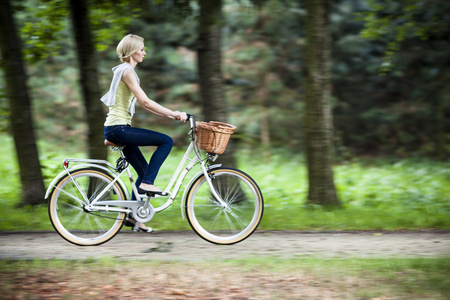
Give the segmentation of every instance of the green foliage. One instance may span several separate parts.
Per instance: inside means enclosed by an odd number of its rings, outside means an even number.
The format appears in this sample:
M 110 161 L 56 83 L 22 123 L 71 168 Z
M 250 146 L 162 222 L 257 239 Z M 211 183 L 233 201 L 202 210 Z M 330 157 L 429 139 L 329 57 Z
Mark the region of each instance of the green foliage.
M 333 57 L 332 72 L 334 124 L 337 142 L 349 152 L 358 155 L 394 155 L 403 157 L 436 155 L 438 137 L 450 124 L 448 105 L 449 93 L 445 83 L 449 80 L 445 66 L 450 56 L 445 26 L 436 29 L 436 24 L 444 24 L 450 8 L 446 1 L 363 2 L 346 0 L 333 3 L 330 21 L 333 38 Z M 263 119 L 268 124 L 271 147 L 287 148 L 296 153 L 303 151 L 304 133 L 302 126 L 304 111 L 302 84 L 304 32 L 303 22 L 305 13 L 301 4 L 294 1 L 272 1 L 262 1 L 256 10 L 248 1 L 225 1 L 224 10 L 222 66 L 225 83 L 230 122 L 239 127 L 236 137 L 237 147 L 261 145 Z M 120 63 L 114 49 L 123 34 L 130 32 L 144 36 L 149 55 L 137 68 L 142 87 L 153 100 L 174 109 L 197 113 L 201 110 L 196 70 L 197 29 L 195 1 L 149 2 L 124 1 L 89 1 L 91 22 L 97 48 L 101 50 L 98 64 L 102 91 L 106 92 L 111 79 L 111 68 Z M 73 141 L 83 141 L 86 134 L 85 114 L 80 94 L 72 34 L 69 29 L 68 11 L 64 11 L 65 1 L 22 0 L 23 8 L 15 15 L 27 32 L 23 37 L 28 58 L 47 57 L 28 67 L 29 80 L 38 135 L 51 143 L 72 145 Z M 178 145 L 185 143 L 184 132 L 176 123 L 138 111 L 132 125 L 164 131 L 174 136 Z M 380 77 L 378 70 L 385 61 L 386 44 L 395 40 L 396 27 L 405 26 L 400 32 L 403 39 L 390 65 L 396 64 L 388 76 Z M 0 110 L 5 124 L 8 120 L 8 109 L 5 101 L 0 97 Z M 372 28 L 375 40 L 363 38 L 360 33 L 366 31 L 368 36 Z M 368 26 L 372 19 L 384 24 Z M 75 143 L 82 150 L 85 143 Z M 354 15 L 355 11 L 361 13 L 357 19 Z M 438 113 L 442 122 L 437 125 Z
M 19 15 L 22 20 L 23 24 L 21 28 L 21 32 L 22 40 L 25 41 L 23 50 L 25 58 L 31 63 L 35 63 L 40 60 L 48 57 L 52 57 L 58 55 L 65 45 L 64 41 L 67 34 L 68 19 L 69 13 L 66 0 L 48 0 L 44 1 L 38 0 L 31 0 L 26 3 L 25 11 L 21 12 Z
M 302 124 L 303 106 L 299 92 L 299 88 L 301 84 L 301 57 L 302 33 L 299 15 L 304 12 L 293 2 L 267 1 L 257 10 L 242 6 L 229 4 L 226 8 L 224 38 L 224 75 L 228 82 L 227 92 L 228 104 L 231 112 L 231 120 L 238 128 L 244 137 L 245 144 L 252 143 L 261 144 L 262 118 L 267 118 L 272 146 L 286 147 L 292 149 L 300 148 L 303 138 L 303 134 L 299 128 Z
M 264 217 L 258 229 L 269 230 L 409 230 L 432 229 L 450 229 L 450 169 L 448 164 L 440 164 L 425 160 L 367 160 L 335 166 L 336 184 L 340 198 L 344 205 L 344 210 L 325 210 L 319 207 L 304 206 L 307 193 L 307 178 L 303 159 L 301 155 L 293 156 L 283 149 L 272 149 L 272 154 L 269 161 L 264 161 L 263 154 L 254 149 L 238 151 L 238 167 L 255 179 L 262 191 L 265 203 Z M 14 155 L 14 151 L 5 151 L 1 154 L 0 172 L 2 176 L 0 190 L 0 203 L 2 207 L 0 214 L 0 231 L 33 230 L 52 230 L 47 214 L 47 206 L 17 208 L 18 199 L 17 190 L 20 190 L 20 183 Z M 67 157 L 85 157 L 74 149 L 57 148 L 47 144 L 41 144 L 41 159 L 46 185 L 62 170 L 61 161 Z M 182 220 L 179 205 L 184 185 L 172 207 L 156 215 L 151 222 L 151 226 L 160 230 L 191 230 L 186 220 Z M 183 153 L 174 150 L 163 166 L 155 184 L 166 187 Z M 12 139 L 2 134 L 0 140 L 5 149 L 12 150 Z M 110 162 L 114 161 L 117 156 L 111 155 Z
M 99 1 L 101 2 L 94 1 L 90 4 L 92 9 L 89 10 L 89 16 L 92 28 L 91 28 L 94 34 L 94 43 L 98 51 L 105 51 L 111 46 L 110 41 L 119 41 L 121 37 L 128 33 L 129 28 L 134 18 L 140 15 L 140 10 L 137 5 L 137 1 L 133 0 L 126 1 L 122 0 L 123 1 Z
M 445 67 L 449 58 L 448 36 L 447 19 L 450 6 L 448 1 L 377 1 L 363 2 L 346 0 L 333 3 L 331 26 L 333 37 L 333 89 L 334 119 L 337 146 L 349 153 L 381 156 L 416 157 L 431 156 L 436 153 L 437 117 L 440 111 L 444 117 L 444 130 L 450 123 L 448 106 L 449 92 L 445 87 L 448 77 Z M 224 6 L 223 51 L 223 65 L 230 121 L 239 127 L 234 137 L 240 153 L 248 147 L 259 149 L 261 142 L 261 122 L 267 112 L 272 147 L 286 156 L 301 152 L 303 147 L 302 55 L 304 36 L 302 23 L 305 12 L 297 1 L 265 1 L 258 9 L 250 8 L 247 2 L 226 1 Z M 126 30 L 145 37 L 149 55 L 138 68 L 143 88 L 151 98 L 172 108 L 196 113 L 200 111 L 196 70 L 196 39 L 195 4 L 178 0 L 185 14 L 182 18 L 167 1 L 148 2 L 137 19 L 136 1 L 90 1 L 90 11 L 96 44 L 102 52 L 99 60 L 102 87 L 106 92 L 112 74 L 111 67 L 118 63 L 115 46 Z M 84 151 L 86 130 L 84 109 L 80 97 L 74 47 L 69 25 L 66 1 L 58 0 L 44 1 L 20 1 L 23 7 L 17 10 L 16 17 L 23 26 L 26 56 L 33 60 L 47 58 L 27 67 L 38 136 L 51 147 L 62 147 L 65 151 Z M 341 196 L 348 203 L 345 211 L 362 212 L 368 219 L 374 209 L 384 211 L 395 201 L 399 211 L 404 211 L 407 202 L 413 208 L 415 223 L 411 224 L 406 213 L 396 213 L 390 210 L 386 217 L 398 220 L 396 225 L 383 225 L 384 220 L 377 218 L 366 228 L 414 226 L 434 226 L 431 219 L 436 215 L 435 223 L 440 223 L 448 207 L 434 192 L 435 185 L 447 186 L 446 178 L 419 184 L 420 190 L 407 186 L 405 181 L 394 189 L 383 185 L 383 179 L 373 176 L 353 192 L 350 183 L 342 183 L 338 172 L 337 179 Z M 174 137 L 178 146 L 186 143 L 185 128 L 173 122 L 138 111 L 133 125 L 164 131 Z M 291 185 L 285 186 L 270 174 L 283 174 L 280 165 L 287 163 L 289 168 L 294 168 L 293 164 L 280 159 L 279 163 L 255 172 L 272 178 L 276 185 L 262 177 L 269 201 L 279 200 L 283 203 L 290 203 L 292 193 L 285 192 Z M 378 76 L 379 66 L 383 64 L 388 42 L 395 53 L 395 67 L 388 78 Z M 296 169 L 297 176 L 303 180 L 296 184 L 294 205 L 301 205 L 306 197 L 306 175 L 304 169 Z M 2 91 L 4 82 L 0 80 L 0 129 L 7 132 L 9 113 Z M 365 166 L 353 164 L 345 176 L 360 180 L 359 176 L 365 172 Z M 350 214 L 334 213 L 328 216 L 331 224 L 350 222 Z M 307 226 L 320 227 L 322 212 L 300 208 L 304 219 L 317 213 L 319 221 Z M 381 172 L 388 178 L 402 169 L 385 171 L 383 165 L 380 171 L 373 167 L 370 172 Z M 431 162 L 424 162 L 422 172 L 435 172 Z M 359 20 L 354 18 L 354 12 L 361 12 Z M 349 228 L 364 226 L 359 224 L 348 224 Z M 432 211 L 429 218 L 424 215 L 426 210 Z M 46 175 L 51 178 L 54 167 Z M 339 172 L 347 172 L 344 168 L 338 167 Z M 446 195 L 437 187 L 439 195 Z M 14 193 L 6 196 L 14 200 Z
M 264 220 L 261 227 L 266 229 L 317 230 L 389 230 L 435 228 L 448 228 L 450 224 L 446 220 L 450 214 L 450 189 L 446 183 L 450 181 L 450 173 L 443 164 L 438 164 L 431 161 L 408 161 L 404 160 L 395 162 L 378 160 L 369 160 L 358 163 L 346 164 L 335 166 L 335 182 L 340 199 L 345 207 L 343 210 L 331 211 L 323 210 L 319 207 L 309 207 L 304 205 L 307 194 L 307 182 L 306 171 L 299 160 L 286 161 L 276 156 L 270 169 L 265 165 L 250 164 L 245 166 L 247 171 L 251 174 L 265 174 L 261 178 L 257 178 L 257 182 L 262 187 L 266 206 Z
M 384 61 L 380 71 L 384 73 L 391 70 L 393 56 L 397 54 L 400 49 L 402 42 L 409 38 L 415 37 L 423 40 L 427 40 L 432 36 L 440 35 L 444 37 L 448 31 L 441 25 L 447 22 L 446 17 L 442 12 L 448 10 L 449 6 L 446 1 L 441 1 L 433 2 L 421 0 L 384 1 L 374 0 L 368 0 L 369 11 L 356 13 L 360 20 L 365 22 L 364 28 L 361 32 L 361 36 L 368 39 L 385 41 L 387 44 Z
M 19 18 L 22 22 L 21 31 L 22 40 L 25 42 L 24 53 L 25 58 L 31 63 L 35 63 L 46 58 L 50 58 L 67 52 L 67 36 L 72 36 L 68 32 L 69 30 L 70 14 L 67 0 L 29 0 L 24 3 L 24 11 L 18 12 Z M 132 20 L 140 14 L 139 9 L 134 0 L 124 0 L 120 1 L 93 1 L 90 3 L 89 19 L 94 39 L 94 45 L 98 51 L 106 51 L 110 46 L 110 41 L 116 41 L 127 33 L 128 29 L 131 24 Z
M 447 81 L 448 42 L 445 37 L 448 33 L 447 26 L 441 26 L 440 30 L 427 30 L 427 41 L 418 38 L 416 33 L 434 23 L 435 16 L 441 19 L 443 23 L 450 10 L 449 1 L 409 1 L 417 4 L 414 10 L 405 11 L 407 1 L 370 1 L 369 3 L 380 4 L 371 9 L 363 3 L 359 4 L 344 2 L 336 7 L 334 14 L 342 16 L 349 13 L 362 12 L 357 18 L 333 18 L 332 28 L 334 37 L 333 92 L 335 99 L 334 115 L 335 127 L 343 143 L 358 154 L 395 155 L 403 157 L 412 156 L 434 156 L 441 148 L 448 147 L 438 142 L 438 137 L 443 131 L 437 128 L 447 128 L 450 124 L 447 117 L 449 113 L 447 104 L 449 92 L 443 83 Z M 402 42 L 397 44 L 394 54 L 386 61 L 387 44 L 395 41 L 398 26 L 406 26 L 407 30 L 400 30 Z M 361 38 L 361 32 L 373 34 L 374 39 Z M 384 24 L 370 24 L 372 17 Z M 417 26 L 411 27 L 409 20 L 413 20 Z M 390 76 L 379 76 L 381 69 L 381 74 Z M 360 18 L 367 15 L 367 19 Z
M 6 96 L 6 91 L 4 87 L 3 87 L 0 82 L 0 133 L 2 133 L 6 132 L 9 127 L 9 112 L 8 108 L 6 104 L 7 103 Z

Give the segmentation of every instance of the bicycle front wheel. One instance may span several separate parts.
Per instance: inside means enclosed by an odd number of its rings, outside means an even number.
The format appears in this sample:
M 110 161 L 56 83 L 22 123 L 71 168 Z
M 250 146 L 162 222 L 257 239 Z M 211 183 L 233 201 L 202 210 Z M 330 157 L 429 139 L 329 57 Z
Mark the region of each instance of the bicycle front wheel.
M 126 214 L 122 212 L 100 211 L 86 211 L 83 206 L 88 202 L 96 198 L 113 180 L 112 176 L 101 170 L 93 168 L 87 168 L 71 172 L 72 181 L 69 175 L 62 177 L 55 186 L 50 198 L 48 207 L 50 220 L 56 231 L 66 240 L 77 245 L 84 246 L 99 245 L 108 241 L 116 235 L 121 229 Z M 100 200 L 126 200 L 125 192 L 117 181 L 103 195 Z
M 210 171 L 210 176 L 213 186 L 222 199 L 229 206 L 226 208 L 222 208 L 219 202 L 215 199 L 203 174 L 198 177 L 189 188 L 187 196 L 185 209 L 187 218 L 193 230 L 202 238 L 214 244 L 234 244 L 242 241 L 252 234 L 258 226 L 263 216 L 263 198 L 260 190 L 256 183 L 250 176 L 239 170 L 231 168 L 218 168 Z

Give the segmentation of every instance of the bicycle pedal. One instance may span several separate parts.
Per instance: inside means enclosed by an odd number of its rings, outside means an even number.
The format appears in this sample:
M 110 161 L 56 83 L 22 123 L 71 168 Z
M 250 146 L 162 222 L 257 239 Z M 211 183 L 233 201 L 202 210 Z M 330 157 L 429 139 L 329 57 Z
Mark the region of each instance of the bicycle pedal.
M 138 188 L 138 193 L 140 194 L 144 194 L 148 196 L 149 197 L 155 197 L 157 195 L 166 196 L 169 194 L 163 191 L 150 191 L 144 190 L 140 188 Z

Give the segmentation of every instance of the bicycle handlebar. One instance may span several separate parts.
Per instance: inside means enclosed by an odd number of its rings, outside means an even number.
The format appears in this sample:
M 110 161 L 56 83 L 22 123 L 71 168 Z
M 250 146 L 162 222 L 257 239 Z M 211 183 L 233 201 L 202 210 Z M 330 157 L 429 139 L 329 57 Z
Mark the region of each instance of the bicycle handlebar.
M 195 126 L 195 119 L 199 119 L 204 121 L 205 120 L 201 117 L 197 115 L 186 113 L 187 117 L 187 120 L 185 121 L 189 121 L 191 128 L 194 128 Z

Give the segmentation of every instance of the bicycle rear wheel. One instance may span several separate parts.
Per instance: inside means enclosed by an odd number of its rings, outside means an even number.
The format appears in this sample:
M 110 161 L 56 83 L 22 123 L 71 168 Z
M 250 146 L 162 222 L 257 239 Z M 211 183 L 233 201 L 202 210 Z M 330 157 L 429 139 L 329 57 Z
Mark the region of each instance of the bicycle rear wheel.
M 198 177 L 189 188 L 187 196 L 185 209 L 187 218 L 192 228 L 199 236 L 208 241 L 215 244 L 234 244 L 242 241 L 252 234 L 258 226 L 263 216 L 263 197 L 259 188 L 256 183 L 250 176 L 239 170 L 230 168 L 218 168 L 211 171 L 210 174 L 214 188 L 224 201 L 228 204 L 228 208 L 224 209 L 214 197 L 211 192 L 210 188 L 203 174 Z
M 66 240 L 77 245 L 84 246 L 99 245 L 106 242 L 115 236 L 121 229 L 126 214 L 122 212 L 98 211 L 84 211 L 85 198 L 90 202 L 97 197 L 113 180 L 112 176 L 101 170 L 93 168 L 87 168 L 71 172 L 71 176 L 77 183 L 81 190 L 79 190 L 68 174 L 62 177 L 55 186 L 50 198 L 48 207 L 50 220 L 56 231 Z M 125 193 L 120 184 L 116 181 L 100 200 L 125 200 Z

